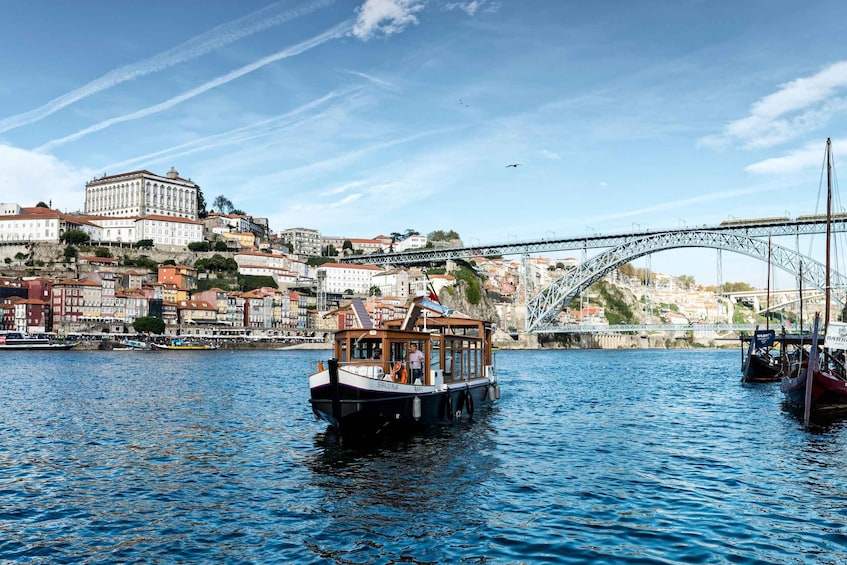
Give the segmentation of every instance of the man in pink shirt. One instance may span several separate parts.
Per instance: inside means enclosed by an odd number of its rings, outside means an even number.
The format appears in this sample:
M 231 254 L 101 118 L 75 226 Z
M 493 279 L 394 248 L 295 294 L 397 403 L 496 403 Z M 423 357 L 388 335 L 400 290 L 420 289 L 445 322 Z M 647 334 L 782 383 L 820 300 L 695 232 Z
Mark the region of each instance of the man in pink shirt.
M 424 356 L 422 352 L 418 350 L 416 344 L 411 343 L 409 347 L 409 352 L 408 356 L 412 379 L 412 384 L 423 384 L 423 374 Z

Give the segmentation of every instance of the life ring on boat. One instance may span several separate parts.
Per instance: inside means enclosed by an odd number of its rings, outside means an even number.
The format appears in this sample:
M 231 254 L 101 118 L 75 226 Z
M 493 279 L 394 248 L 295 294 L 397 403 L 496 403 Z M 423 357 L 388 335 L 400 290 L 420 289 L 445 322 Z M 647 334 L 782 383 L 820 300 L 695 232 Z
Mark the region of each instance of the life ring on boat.
M 398 361 L 394 365 L 391 371 L 390 375 L 392 381 L 401 383 L 402 384 L 407 384 L 407 374 L 405 368 L 402 363 Z
M 448 391 L 443 402 L 442 407 L 442 414 L 443 418 L 449 421 L 452 421 L 454 417 L 453 408 L 452 397 L 449 391 Z
M 465 408 L 469 416 L 473 417 L 474 409 L 474 403 L 472 395 L 469 389 L 465 393 L 466 398 L 465 401 Z

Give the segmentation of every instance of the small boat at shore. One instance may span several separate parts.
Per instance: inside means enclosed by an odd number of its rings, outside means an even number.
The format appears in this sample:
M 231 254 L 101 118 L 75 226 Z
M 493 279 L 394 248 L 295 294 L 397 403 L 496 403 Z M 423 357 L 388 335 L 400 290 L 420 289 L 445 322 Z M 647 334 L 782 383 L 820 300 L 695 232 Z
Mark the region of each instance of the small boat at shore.
M 20 332 L 8 332 L 0 336 L 0 350 L 27 350 L 50 351 L 59 351 L 68 350 L 78 345 L 79 341 L 66 341 L 52 338 L 46 335 L 31 335 Z
M 783 374 L 783 366 L 779 356 L 772 355 L 772 348 L 775 342 L 775 330 L 761 330 L 757 327 L 752 337 L 741 336 L 742 347 L 745 341 L 749 339 L 749 345 L 746 356 L 743 360 L 742 367 L 742 382 L 746 383 L 761 382 L 775 382 L 780 380 Z
M 844 362 L 845 358 L 843 346 L 847 345 L 847 324 L 829 323 L 823 351 L 818 347 L 819 343 L 817 332 L 820 317 L 816 314 L 811 347 L 808 359 L 803 361 L 797 369 L 782 379 L 781 388 L 789 408 L 802 415 L 807 423 L 811 417 L 842 415 L 847 414 L 847 381 Z
M 214 344 L 204 342 L 185 340 L 179 338 L 175 338 L 164 344 L 153 342 L 149 345 L 155 350 L 168 351 L 191 351 L 214 350 L 218 349 L 218 346 Z
M 344 438 L 356 440 L 377 436 L 402 434 L 454 423 L 458 420 L 471 418 L 475 410 L 499 400 L 500 390 L 493 364 L 492 343 L 493 325 L 487 322 L 453 315 L 453 311 L 436 302 L 420 297 L 413 301 L 404 320 L 386 321 L 383 328 L 373 328 L 369 319 L 363 327 L 338 331 L 335 336 L 333 359 L 318 363 L 317 371 L 309 377 L 311 406 L 315 417 L 324 420 Z
M 151 345 L 149 342 L 138 340 L 127 339 L 117 343 L 115 347 L 112 348 L 113 351 L 151 351 L 152 349 Z

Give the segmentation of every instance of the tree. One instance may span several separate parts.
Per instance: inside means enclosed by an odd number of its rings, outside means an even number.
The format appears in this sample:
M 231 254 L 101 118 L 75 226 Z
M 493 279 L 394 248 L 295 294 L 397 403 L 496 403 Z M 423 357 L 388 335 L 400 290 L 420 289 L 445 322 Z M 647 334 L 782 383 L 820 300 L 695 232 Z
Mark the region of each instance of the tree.
M 95 249 L 95 256 L 97 257 L 106 258 L 110 258 L 113 256 L 112 255 L 109 249 L 104 247 L 99 247 Z
M 226 242 L 219 240 L 220 241 L 216 241 L 214 247 L 214 251 L 227 251 L 228 249 Z
M 728 282 L 723 284 L 723 292 L 746 292 L 754 290 L 752 286 L 747 283 L 743 282 Z
M 428 236 L 428 240 L 435 241 L 449 241 L 461 239 L 460 238 L 459 234 L 453 230 L 446 231 L 440 230 L 436 230 L 429 233 Z
M 381 297 L 382 293 L 380 287 L 376 285 L 372 285 L 368 291 L 368 296 L 372 296 Z
M 264 287 L 279 288 L 272 276 L 239 275 L 237 277 L 239 287 L 245 292 Z
M 353 245 L 351 241 L 346 239 L 343 242 L 342 247 L 342 251 L 352 251 L 353 249 Z
M 212 203 L 212 207 L 223 213 L 230 213 L 233 209 L 233 202 L 223 195 L 218 195 Z
M 153 317 L 138 317 L 133 322 L 133 327 L 137 333 L 152 333 L 160 335 L 160 334 L 164 333 L 165 327 L 165 323 L 161 318 Z
M 197 205 L 198 217 L 202 219 L 208 216 L 208 213 L 206 209 L 206 204 L 204 196 L 201 189 L 198 186 L 197 191 Z
M 4 260 L 4 261 L 6 265 L 10 265 L 12 263 L 12 259 L 8 257 L 7 256 Z
M 324 264 L 333 262 L 332 258 L 326 257 L 309 257 L 306 262 L 308 266 L 316 267 Z
M 23 260 L 27 258 L 27 254 L 21 252 L 17 252 L 15 255 L 15 259 L 19 262 L 22 267 L 23 264 Z
M 64 252 L 64 256 L 66 260 L 70 260 L 70 259 L 78 256 L 78 252 L 76 248 L 72 245 L 68 244 L 65 248 Z
M 199 252 L 204 252 L 210 250 L 210 243 L 203 241 L 201 242 L 192 242 L 188 244 L 188 249 L 192 251 Z
M 36 207 L 45 208 L 49 209 L 50 208 L 47 204 L 42 201 L 39 201 L 36 205 Z
M 322 250 L 322 256 L 327 257 L 333 257 L 338 255 L 338 250 L 331 244 L 326 245 Z
M 412 236 L 415 235 L 419 235 L 419 232 L 413 229 L 409 228 L 408 230 L 407 228 L 404 234 L 403 239 L 407 239 Z
M 695 278 L 692 276 L 686 275 L 682 275 L 677 278 L 682 286 L 690 290 L 695 284 Z
M 152 248 L 154 245 L 153 239 L 143 239 L 136 242 L 136 247 L 148 249 Z
M 235 208 L 233 208 L 230 212 L 231 214 L 236 215 L 245 216 L 247 215 L 243 210 Z
M 68 230 L 60 236 L 60 241 L 69 244 L 75 245 L 88 243 L 90 240 L 90 236 L 86 233 L 80 230 Z
M 637 273 L 635 267 L 630 263 L 626 263 L 617 268 L 618 272 L 625 276 L 632 278 L 635 278 Z

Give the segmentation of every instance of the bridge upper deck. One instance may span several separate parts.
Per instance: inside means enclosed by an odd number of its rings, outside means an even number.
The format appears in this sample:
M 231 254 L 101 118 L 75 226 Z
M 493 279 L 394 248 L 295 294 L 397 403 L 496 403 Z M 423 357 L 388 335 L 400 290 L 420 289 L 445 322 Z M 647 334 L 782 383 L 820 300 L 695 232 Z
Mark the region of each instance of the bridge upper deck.
M 713 226 L 708 225 L 602 234 L 519 242 L 510 242 L 471 246 L 412 250 L 403 252 L 351 256 L 340 258 L 339 262 L 376 265 L 418 264 L 484 256 L 532 254 L 553 251 L 591 249 L 615 247 L 635 239 L 663 234 L 675 234 L 702 231 L 710 231 L 757 237 L 775 237 L 820 234 L 826 232 L 826 217 L 822 215 L 807 215 L 792 219 L 787 217 L 777 218 L 737 219 L 725 221 Z M 847 214 L 838 214 L 832 218 L 831 228 L 833 232 L 847 232 Z

